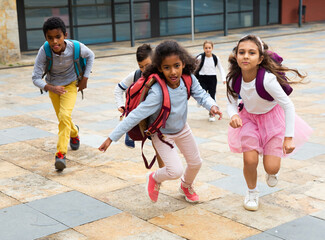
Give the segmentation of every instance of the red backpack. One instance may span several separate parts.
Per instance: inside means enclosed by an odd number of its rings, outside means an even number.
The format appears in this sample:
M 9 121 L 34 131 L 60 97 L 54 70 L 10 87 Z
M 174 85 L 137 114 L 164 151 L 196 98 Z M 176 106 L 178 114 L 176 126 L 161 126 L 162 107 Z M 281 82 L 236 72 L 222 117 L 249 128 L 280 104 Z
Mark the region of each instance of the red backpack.
M 172 148 L 174 147 L 171 144 L 165 141 L 161 132 L 160 131 L 161 126 L 164 128 L 167 120 L 169 116 L 171 108 L 171 103 L 168 90 L 167 85 L 165 80 L 160 78 L 158 74 L 152 74 L 147 78 L 141 77 L 128 88 L 126 94 L 126 101 L 124 115 L 126 116 L 133 110 L 143 101 L 144 101 L 147 95 L 149 90 L 153 84 L 157 82 L 160 86 L 162 90 L 163 100 L 162 104 L 161 109 L 158 116 L 153 123 L 148 126 L 147 122 L 148 118 L 143 120 L 128 132 L 130 138 L 135 141 L 142 141 L 142 155 L 146 168 L 150 170 L 156 159 L 155 155 L 150 164 L 148 164 L 147 160 L 143 153 L 143 145 L 147 138 L 151 139 L 149 136 L 157 132 L 159 139 L 168 145 Z M 190 91 L 192 83 L 192 78 L 188 75 L 182 75 L 182 78 L 187 89 L 188 97 L 190 97 Z

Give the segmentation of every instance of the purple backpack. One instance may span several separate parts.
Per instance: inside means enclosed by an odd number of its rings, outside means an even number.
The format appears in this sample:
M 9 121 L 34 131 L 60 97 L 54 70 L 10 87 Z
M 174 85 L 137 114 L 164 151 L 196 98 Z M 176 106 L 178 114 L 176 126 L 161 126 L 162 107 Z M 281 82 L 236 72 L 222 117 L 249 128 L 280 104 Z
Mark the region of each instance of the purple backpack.
M 274 99 L 265 89 L 263 84 L 264 80 L 265 71 L 267 71 L 263 68 L 259 68 L 257 74 L 255 83 L 257 94 L 262 98 L 269 101 L 273 101 Z M 242 74 L 240 73 L 234 82 L 232 86 L 234 91 L 239 95 L 240 94 Z M 268 53 L 273 60 L 278 64 L 281 65 L 282 60 L 284 59 L 274 52 L 268 51 Z M 292 92 L 293 90 L 289 84 L 284 84 L 286 85 L 281 85 L 281 86 L 285 93 L 289 96 Z M 285 80 L 285 73 L 281 72 L 280 74 L 282 75 Z

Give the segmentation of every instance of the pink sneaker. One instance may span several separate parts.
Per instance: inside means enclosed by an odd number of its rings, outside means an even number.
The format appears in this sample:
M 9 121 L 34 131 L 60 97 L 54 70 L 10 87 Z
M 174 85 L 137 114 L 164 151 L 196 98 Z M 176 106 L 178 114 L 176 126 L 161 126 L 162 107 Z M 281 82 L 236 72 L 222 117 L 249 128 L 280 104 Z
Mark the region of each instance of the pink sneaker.
M 154 172 L 148 172 L 146 176 L 146 191 L 148 196 L 153 203 L 157 202 L 159 193 L 160 185 L 162 185 L 158 183 L 154 180 L 153 176 Z
M 192 186 L 187 187 L 189 188 L 184 187 L 182 183 L 181 184 L 179 190 L 179 192 L 185 196 L 186 201 L 193 203 L 195 203 L 199 202 L 199 197 L 195 192 Z

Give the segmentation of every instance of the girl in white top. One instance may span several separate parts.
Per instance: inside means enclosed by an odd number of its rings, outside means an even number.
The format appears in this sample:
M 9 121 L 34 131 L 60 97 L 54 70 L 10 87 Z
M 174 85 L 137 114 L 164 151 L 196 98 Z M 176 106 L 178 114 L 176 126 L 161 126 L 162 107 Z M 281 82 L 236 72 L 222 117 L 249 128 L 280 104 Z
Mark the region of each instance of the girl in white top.
M 281 86 L 288 83 L 279 72 L 293 71 L 302 81 L 305 76 L 301 75 L 297 70 L 287 68 L 279 64 L 272 60 L 267 50 L 268 46 L 258 37 L 253 35 L 248 35 L 240 39 L 229 58 L 230 68 L 227 77 L 227 90 L 228 100 L 227 111 L 230 117 L 230 125 L 228 133 L 228 144 L 232 152 L 243 153 L 244 168 L 243 170 L 245 179 L 248 187 L 248 191 L 244 201 L 244 207 L 248 210 L 258 210 L 258 190 L 256 189 L 258 160 L 259 154 L 263 155 L 263 162 L 266 173 L 266 182 L 270 187 L 274 187 L 277 183 L 277 174 L 280 168 L 281 157 L 287 154 L 292 153 L 295 148 L 300 146 L 307 140 L 313 130 L 300 118 L 295 113 L 294 105 Z M 273 101 L 265 100 L 258 95 L 255 85 L 256 78 L 259 68 L 266 69 L 263 81 L 265 90 L 273 97 Z M 236 80 L 241 82 L 241 87 L 239 95 L 234 91 L 234 85 Z M 240 94 L 244 108 L 238 112 L 237 101 Z M 242 78 L 237 78 L 241 74 Z
M 209 93 L 211 97 L 215 100 L 216 91 L 217 87 L 217 74 L 216 67 L 217 67 L 220 73 L 223 83 L 226 83 L 226 75 L 224 69 L 218 56 L 217 56 L 212 53 L 213 49 L 213 42 L 211 41 L 204 41 L 203 46 L 204 53 L 197 55 L 197 59 L 200 63 L 197 68 L 195 74 L 195 75 L 199 81 L 199 82 L 203 89 Z M 215 119 L 216 118 L 211 115 L 209 115 L 209 121 L 214 123 Z

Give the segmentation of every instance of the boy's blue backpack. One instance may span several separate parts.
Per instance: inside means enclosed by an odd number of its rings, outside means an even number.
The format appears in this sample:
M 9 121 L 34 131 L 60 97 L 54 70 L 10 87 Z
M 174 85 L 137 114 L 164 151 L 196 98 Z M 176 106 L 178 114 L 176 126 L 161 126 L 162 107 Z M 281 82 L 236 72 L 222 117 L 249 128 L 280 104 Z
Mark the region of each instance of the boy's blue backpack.
M 77 76 L 78 82 L 82 79 L 83 75 L 86 65 L 86 59 L 81 57 L 80 55 L 81 51 L 80 46 L 80 42 L 76 40 L 66 39 L 72 42 L 74 47 L 74 51 L 73 58 L 75 70 Z M 44 44 L 44 48 L 46 55 L 46 63 L 43 75 L 42 74 L 42 78 L 48 73 L 50 72 L 53 64 L 53 58 L 52 51 L 48 42 L 46 41 Z M 82 99 L 83 97 L 83 91 L 81 91 L 82 95 Z M 43 93 L 42 91 L 41 89 L 41 93 Z

